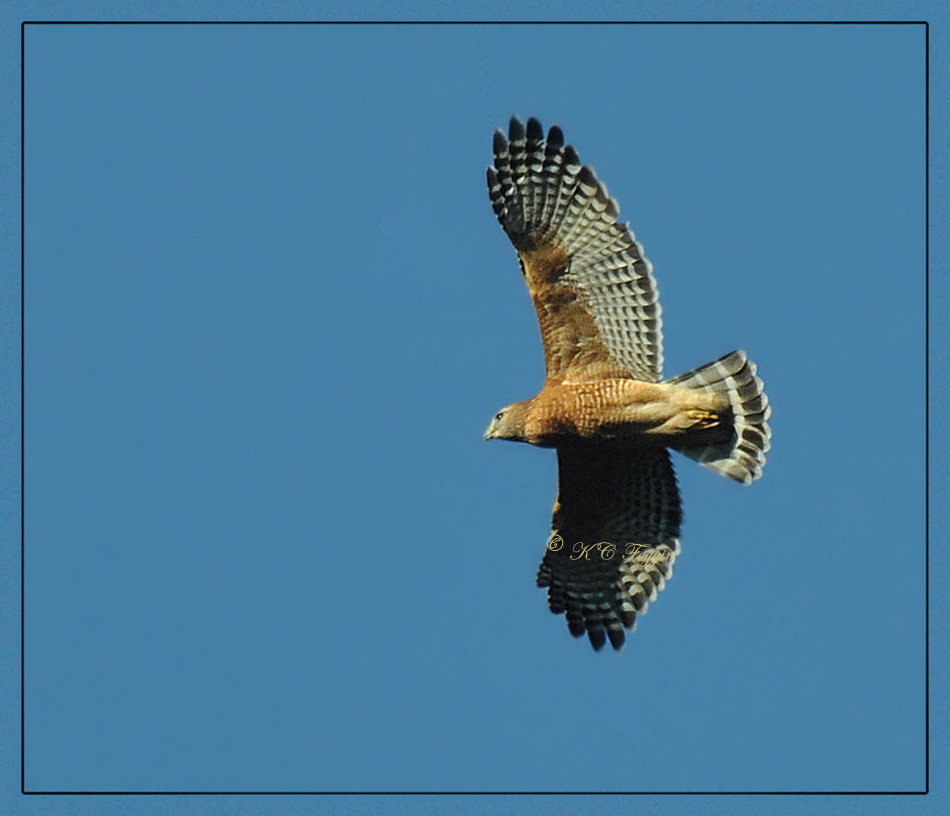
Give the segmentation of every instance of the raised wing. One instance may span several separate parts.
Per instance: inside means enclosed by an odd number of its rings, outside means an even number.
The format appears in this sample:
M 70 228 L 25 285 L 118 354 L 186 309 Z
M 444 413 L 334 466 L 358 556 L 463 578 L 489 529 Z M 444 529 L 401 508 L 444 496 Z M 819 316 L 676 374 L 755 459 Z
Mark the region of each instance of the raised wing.
M 558 447 L 559 480 L 558 497 L 552 519 L 552 534 L 537 576 L 537 585 L 548 588 L 548 603 L 553 613 L 564 613 L 571 633 L 577 638 L 587 632 L 594 649 L 600 649 L 608 637 L 614 649 L 620 650 L 625 640 L 624 629 L 634 629 L 637 613 L 643 614 L 671 576 L 673 562 L 679 551 L 678 535 L 682 517 L 679 493 L 669 453 L 663 448 L 632 450 L 623 446 L 580 444 Z
M 589 166 L 582 166 L 573 147 L 564 144 L 563 132 L 556 125 L 550 128 L 546 141 L 539 121 L 529 118 L 526 131 L 519 119 L 512 117 L 507 140 L 501 129 L 494 133 L 494 165 L 487 170 L 489 193 L 494 211 L 516 249 L 539 320 L 548 378 L 567 382 L 626 375 L 649 382 L 659 382 L 663 370 L 660 308 L 651 266 L 627 224 L 615 222 L 620 209 Z

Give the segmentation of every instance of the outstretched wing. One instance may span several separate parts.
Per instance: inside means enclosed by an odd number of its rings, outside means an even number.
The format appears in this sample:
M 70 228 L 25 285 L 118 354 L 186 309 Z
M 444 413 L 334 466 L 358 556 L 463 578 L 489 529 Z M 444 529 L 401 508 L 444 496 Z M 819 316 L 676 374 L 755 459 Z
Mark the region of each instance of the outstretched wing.
M 548 378 L 568 382 L 615 376 L 628 376 L 654 383 L 661 379 L 662 355 L 660 308 L 651 266 L 626 223 L 616 223 L 619 207 L 589 166 L 581 166 L 574 148 L 565 144 L 561 129 L 553 125 L 545 139 L 540 122 L 529 118 L 526 129 L 516 117 L 511 118 L 508 139 L 500 129 L 494 133 L 494 165 L 486 172 L 493 209 L 516 249 L 539 320 Z
M 662 447 L 630 449 L 622 446 L 578 443 L 558 448 L 559 479 L 558 496 L 552 519 L 552 534 L 537 576 L 537 585 L 548 588 L 548 603 L 553 613 L 564 613 L 571 633 L 577 638 L 587 632 L 594 649 L 600 649 L 608 637 L 614 649 L 620 650 L 625 640 L 624 628 L 633 630 L 637 613 L 644 613 L 671 575 L 673 562 L 679 551 L 678 535 L 682 517 L 679 493 L 668 451 Z

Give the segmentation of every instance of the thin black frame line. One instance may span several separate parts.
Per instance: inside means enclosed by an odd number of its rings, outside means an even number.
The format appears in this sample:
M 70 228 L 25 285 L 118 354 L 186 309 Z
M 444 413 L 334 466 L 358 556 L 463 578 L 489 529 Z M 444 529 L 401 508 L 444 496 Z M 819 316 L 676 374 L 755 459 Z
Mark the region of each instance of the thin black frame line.
M 454 26 L 469 25 L 540 25 L 563 26 L 592 25 L 900 25 L 928 25 L 928 20 L 696 20 L 176 20 L 127 20 L 24 20 L 23 25 L 233 25 L 397 25 L 433 26 L 444 25 Z
M 927 791 L 700 791 L 491 791 L 293 791 L 90 791 L 39 791 L 23 792 L 28 796 L 63 796 L 67 795 L 108 796 L 263 796 L 267 795 L 286 796 L 350 795 L 371 796 L 590 796 L 596 795 L 613 796 L 709 796 L 713 795 L 736 796 L 891 796 L 927 796 Z
M 128 21 L 21 21 L 21 231 L 21 397 L 20 401 L 21 481 L 21 720 L 20 725 L 21 795 L 114 795 L 119 796 L 160 795 L 367 795 L 366 791 L 27 791 L 25 787 L 25 31 L 27 25 L 254 25 L 338 24 L 377 25 L 389 24 L 410 25 L 516 24 L 549 25 L 745 25 L 923 25 L 925 33 L 924 75 L 925 83 L 925 375 L 925 747 L 925 786 L 923 791 L 593 791 L 480 792 L 407 791 L 369 792 L 374 795 L 709 795 L 927 795 L 929 791 L 929 705 L 930 701 L 929 668 L 930 645 L 929 630 L 929 356 L 929 21 L 883 21 L 871 21 L 531 21 L 474 21 L 470 23 L 454 21 L 237 21 Z
M 930 427 L 929 408 L 929 254 L 929 23 L 925 23 L 925 175 L 925 319 L 925 424 L 924 428 L 925 444 L 925 747 L 925 792 L 929 793 L 930 787 L 929 765 L 930 725 L 930 710 L 929 659 L 930 655 L 929 616 L 929 500 L 930 496 L 929 483 L 929 431 Z
M 20 585 L 21 603 L 21 656 L 20 679 L 21 718 L 20 725 L 21 793 L 25 792 L 25 472 L 25 323 L 25 164 L 25 23 L 21 28 L 21 103 L 20 107 L 21 119 L 20 131 L 21 139 L 21 159 L 20 163 L 21 177 L 21 301 L 20 305 L 21 333 L 20 379 L 21 393 L 20 405 L 21 481 L 21 581 Z

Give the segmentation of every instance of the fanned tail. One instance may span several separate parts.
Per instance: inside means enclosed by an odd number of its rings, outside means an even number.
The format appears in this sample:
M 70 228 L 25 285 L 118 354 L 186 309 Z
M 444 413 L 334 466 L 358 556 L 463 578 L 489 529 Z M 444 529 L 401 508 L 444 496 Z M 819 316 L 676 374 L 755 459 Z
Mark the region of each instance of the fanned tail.
M 771 412 L 762 380 L 756 374 L 756 365 L 748 360 L 744 351 L 737 350 L 713 362 L 672 379 L 669 383 L 692 388 L 701 391 L 725 394 L 729 399 L 732 427 L 730 439 L 712 444 L 685 447 L 675 446 L 678 451 L 720 474 L 747 485 L 760 476 L 765 462 L 765 454 L 770 448 L 771 430 L 767 422 Z

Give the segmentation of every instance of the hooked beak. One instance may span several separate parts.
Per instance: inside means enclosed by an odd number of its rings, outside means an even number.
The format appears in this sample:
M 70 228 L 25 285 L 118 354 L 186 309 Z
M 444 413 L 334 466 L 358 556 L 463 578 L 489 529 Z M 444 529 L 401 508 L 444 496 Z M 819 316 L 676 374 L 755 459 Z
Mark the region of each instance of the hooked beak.
M 484 435 L 484 439 L 487 440 L 495 438 L 494 429 L 495 424 L 493 420 L 486 430 Z

